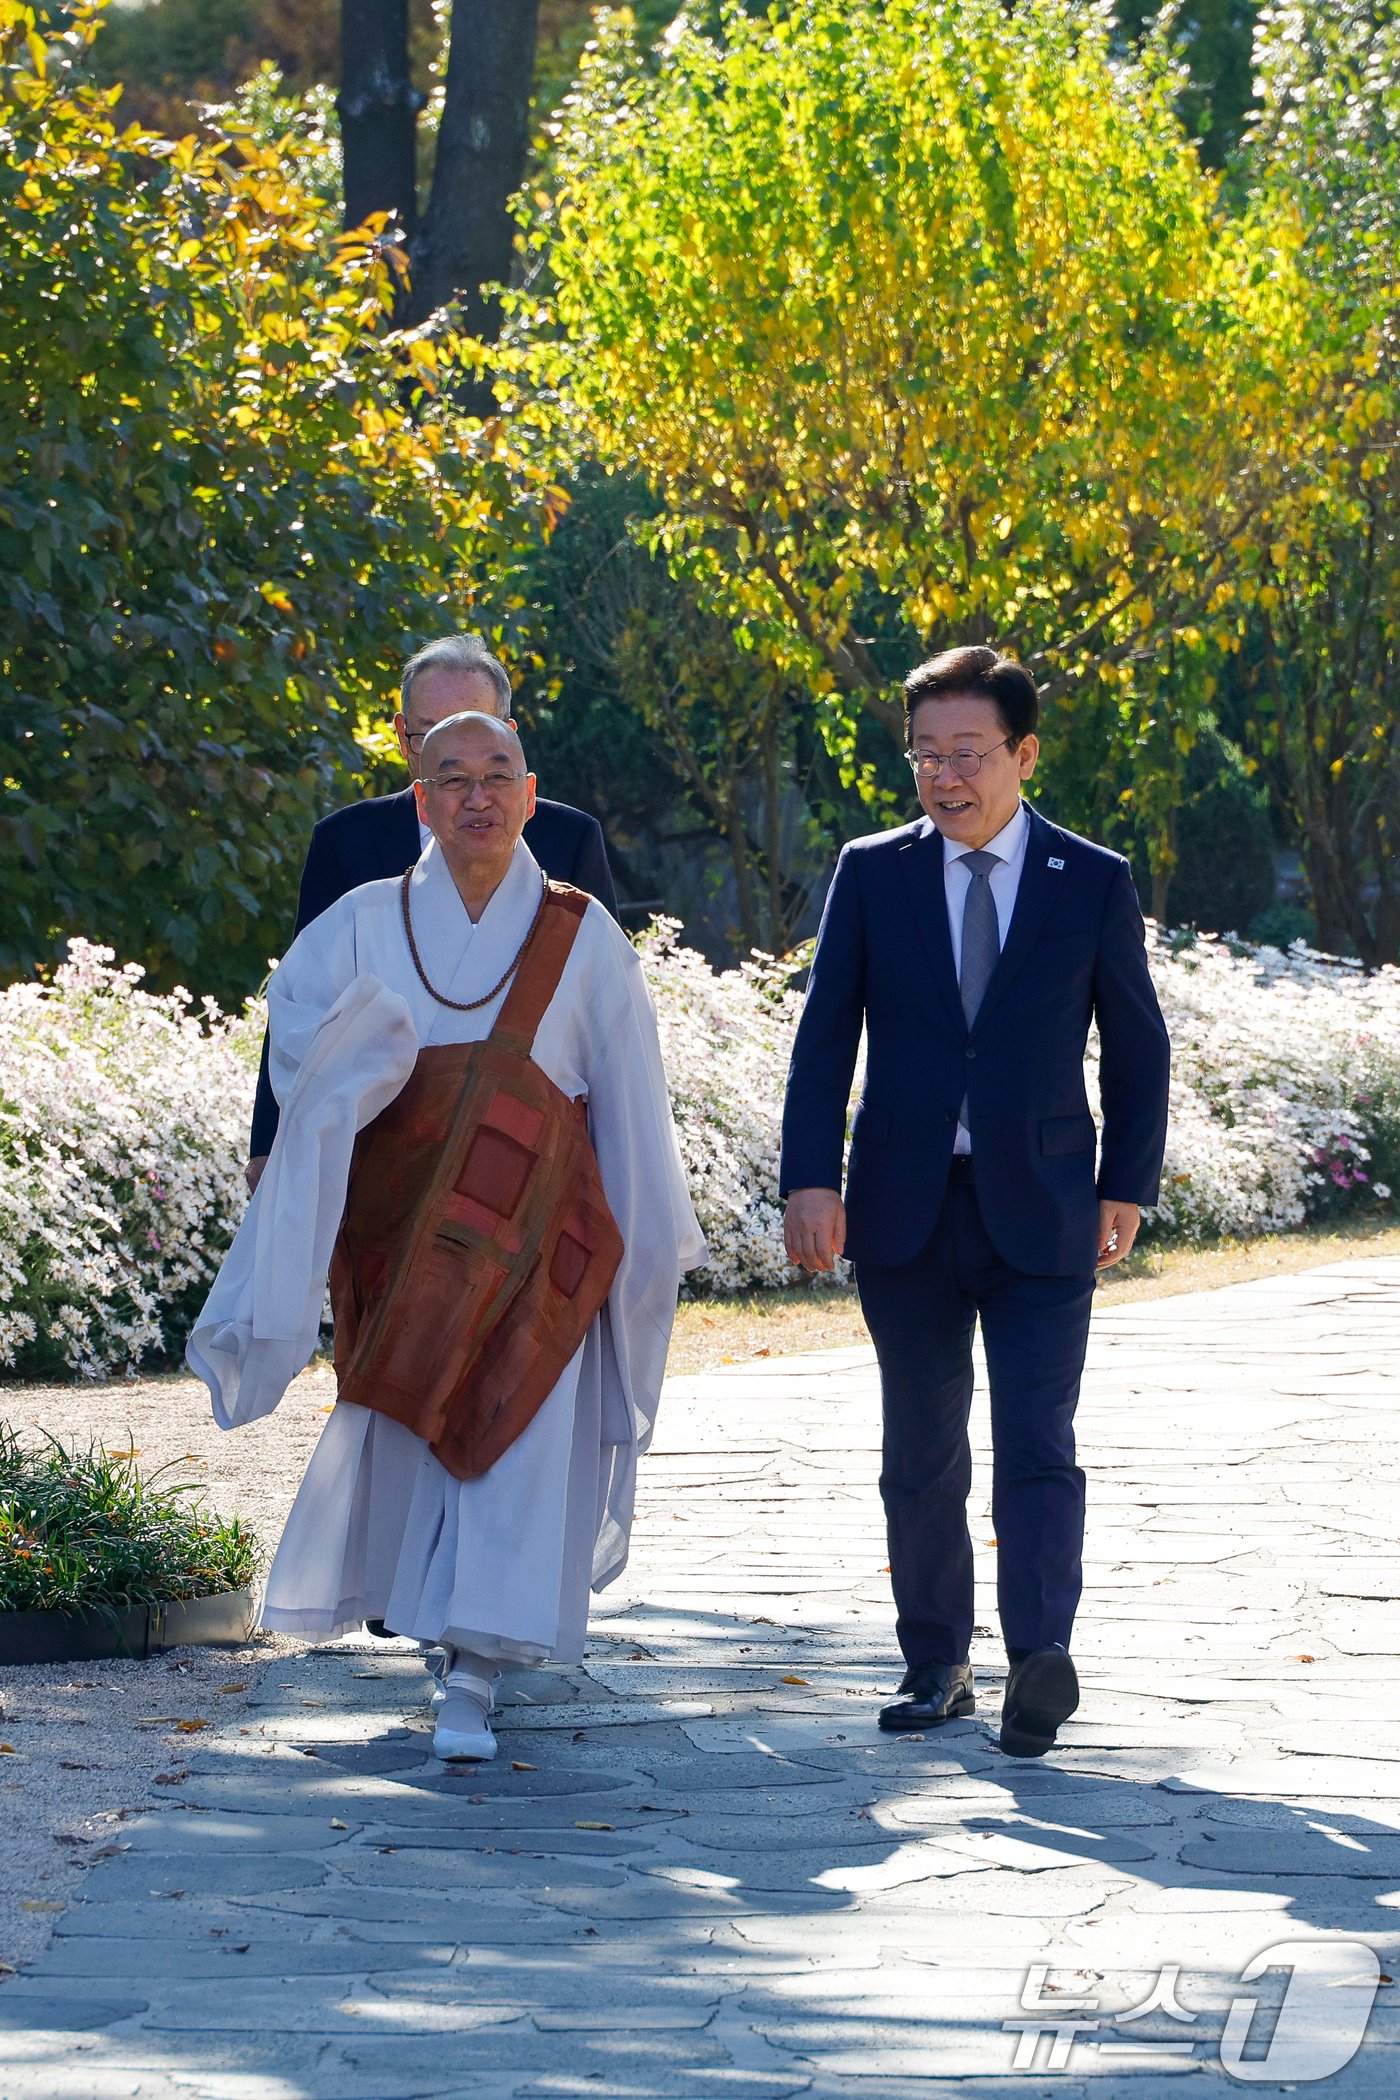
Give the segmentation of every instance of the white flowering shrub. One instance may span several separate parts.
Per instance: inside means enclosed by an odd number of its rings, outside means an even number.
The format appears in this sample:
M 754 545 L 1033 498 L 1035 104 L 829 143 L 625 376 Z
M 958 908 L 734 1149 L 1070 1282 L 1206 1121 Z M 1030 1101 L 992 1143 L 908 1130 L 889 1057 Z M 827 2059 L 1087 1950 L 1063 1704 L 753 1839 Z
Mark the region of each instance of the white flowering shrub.
M 1386 969 L 1368 977 L 1355 965 L 1316 954 L 1299 943 L 1286 953 L 1208 937 L 1189 942 L 1152 935 L 1152 969 L 1174 1047 L 1171 1116 L 1161 1202 L 1147 1222 L 1159 1237 L 1241 1236 L 1284 1230 L 1343 1206 L 1390 1200 L 1387 1177 L 1400 1167 L 1400 970 Z
M 115 967 L 111 951 L 77 940 L 51 985 L 19 984 L 0 994 L 0 1362 L 25 1374 L 107 1375 L 177 1351 L 243 1211 L 243 1163 L 264 1013 L 257 1002 L 236 1018 L 183 992 L 161 997 L 141 991 L 139 966 Z M 1331 1211 L 1388 1201 L 1400 1166 L 1400 970 L 1372 975 L 1298 947 L 1287 953 L 1204 938 L 1189 944 L 1150 933 L 1152 968 L 1174 1044 L 1172 1118 L 1161 1202 L 1146 1227 L 1160 1239 L 1284 1230 Z M 734 971 L 716 972 L 662 919 L 637 941 L 657 1011 L 684 1161 L 711 1256 L 698 1285 L 721 1292 L 793 1281 L 783 1247 L 777 1185 L 781 1101 L 801 1000 L 792 983 L 802 960 L 756 957 Z
M 787 1068 L 802 1002 L 790 983 L 807 956 L 780 961 L 758 954 L 731 972 L 714 972 L 702 956 L 678 944 L 679 923 L 660 918 L 636 938 L 653 999 L 685 1170 L 709 1251 L 709 1265 L 699 1280 L 718 1292 L 783 1285 L 798 1276 L 784 1252 L 778 1185 L 780 1120 Z
M 242 1171 L 262 1027 L 261 1008 L 234 1019 L 183 991 L 159 997 L 140 990 L 141 967 L 115 968 L 112 950 L 74 939 L 51 985 L 21 982 L 0 994 L 0 1361 L 33 1376 L 59 1371 L 96 1378 L 178 1348 L 240 1218 L 246 1196 Z

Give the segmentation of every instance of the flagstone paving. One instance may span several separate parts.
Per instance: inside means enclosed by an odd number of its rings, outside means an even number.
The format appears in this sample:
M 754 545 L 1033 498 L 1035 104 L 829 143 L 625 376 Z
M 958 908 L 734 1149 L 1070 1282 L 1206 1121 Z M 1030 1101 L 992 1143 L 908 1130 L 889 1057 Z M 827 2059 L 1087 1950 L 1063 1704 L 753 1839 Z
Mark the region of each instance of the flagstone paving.
M 1400 2091 L 1400 2015 L 1389 1979 L 1400 1953 L 1400 1454 L 1400 1261 L 1372 1261 L 1107 1312 L 1096 1323 L 1080 1424 L 1091 1511 L 1078 1650 L 1084 1706 L 1043 1763 L 1005 1760 L 994 1743 L 1002 1658 L 991 1632 L 978 1632 L 979 1717 L 924 1738 L 882 1738 L 873 1717 L 897 1678 L 877 1495 L 878 1411 L 870 1352 L 845 1350 L 747 1365 L 672 1384 L 643 1476 L 632 1566 L 598 1610 L 584 1667 L 508 1677 L 497 1764 L 454 1772 L 432 1760 L 422 1664 L 406 1647 L 357 1641 L 268 1664 L 230 1725 L 203 1734 L 168 1807 L 128 1818 L 38 1959 L 0 1989 L 0 2096 L 16 2100 L 541 2100 L 573 2095 L 917 2096 L 942 2082 L 960 2094 L 1151 2099 L 1171 2079 L 1371 2098 Z M 974 1494 L 982 1620 L 995 1623 L 986 1449 Z M 1248 1963 L 1275 1947 L 1299 1965 L 1271 2059 L 1264 2056 L 1289 1967 L 1241 1982 Z M 1221 2068 L 1221 2033 L 1261 2005 L 1233 2078 Z M 1339 2035 L 1359 2030 L 1376 1976 L 1384 1972 L 1360 2054 L 1338 2070 Z

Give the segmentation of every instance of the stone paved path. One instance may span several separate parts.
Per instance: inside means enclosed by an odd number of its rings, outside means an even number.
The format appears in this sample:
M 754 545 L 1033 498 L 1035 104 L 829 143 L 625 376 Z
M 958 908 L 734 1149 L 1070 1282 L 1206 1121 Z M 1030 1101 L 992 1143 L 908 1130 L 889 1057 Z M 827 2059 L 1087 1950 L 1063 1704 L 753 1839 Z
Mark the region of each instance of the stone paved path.
M 128 1820 L 36 1966 L 0 1989 L 0 2095 L 16 2100 L 404 2100 L 578 2095 L 915 2096 L 929 2092 L 1146 2099 L 1184 2074 L 1221 2091 L 1220 2036 L 1231 1999 L 1259 1999 L 1259 2055 L 1289 1971 L 1241 1985 L 1245 1963 L 1265 1949 L 1307 1941 L 1284 2019 L 1301 2038 L 1283 2063 L 1242 2062 L 1245 2083 L 1377 2099 L 1400 2091 L 1400 2027 L 1389 1982 L 1400 1923 L 1400 1454 L 1400 1263 L 1372 1261 L 1106 1313 L 1097 1324 L 1080 1425 L 1092 1496 L 1086 1602 L 1077 1638 L 1085 1706 L 1044 1763 L 1012 1763 L 995 1750 L 999 1644 L 978 1637 L 982 1714 L 925 1740 L 881 1738 L 873 1708 L 896 1678 L 876 1493 L 877 1412 L 870 1356 L 859 1350 L 745 1366 L 672 1387 L 644 1484 L 632 1569 L 597 1617 L 584 1669 L 510 1678 L 499 1762 L 458 1776 L 430 1759 L 423 1670 L 407 1651 L 362 1643 L 272 1661 L 239 1725 L 207 1733 L 169 1810 Z M 1316 2067 L 1372 1992 L 1368 1947 L 1386 1971 L 1361 2054 L 1317 2084 Z M 976 1489 L 981 1610 L 990 1624 L 992 1563 L 984 1465 Z M 1126 2020 L 1173 1966 L 1176 2004 Z M 1058 2022 L 1064 2035 L 1025 2039 L 1005 2022 Z

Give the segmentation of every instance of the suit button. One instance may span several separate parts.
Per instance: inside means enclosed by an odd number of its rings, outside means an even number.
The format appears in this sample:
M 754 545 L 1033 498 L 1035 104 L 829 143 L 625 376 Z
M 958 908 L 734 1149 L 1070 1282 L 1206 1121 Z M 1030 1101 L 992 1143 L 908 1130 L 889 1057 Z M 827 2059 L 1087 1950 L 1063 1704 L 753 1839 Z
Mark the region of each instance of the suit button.
M 975 1058 L 976 1052 L 974 1048 L 968 1047 L 965 1054 L 968 1060 Z

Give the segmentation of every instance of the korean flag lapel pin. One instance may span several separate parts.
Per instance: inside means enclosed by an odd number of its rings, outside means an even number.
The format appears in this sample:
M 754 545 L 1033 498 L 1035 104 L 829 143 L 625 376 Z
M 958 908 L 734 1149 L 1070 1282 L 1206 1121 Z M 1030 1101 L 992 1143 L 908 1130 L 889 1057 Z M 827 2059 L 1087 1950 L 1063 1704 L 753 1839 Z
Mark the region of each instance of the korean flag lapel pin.
M 1052 870 L 1063 871 L 1066 865 L 1063 858 L 1055 857 L 1049 857 L 1047 861 L 1047 867 Z

